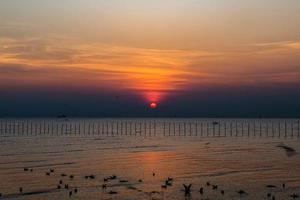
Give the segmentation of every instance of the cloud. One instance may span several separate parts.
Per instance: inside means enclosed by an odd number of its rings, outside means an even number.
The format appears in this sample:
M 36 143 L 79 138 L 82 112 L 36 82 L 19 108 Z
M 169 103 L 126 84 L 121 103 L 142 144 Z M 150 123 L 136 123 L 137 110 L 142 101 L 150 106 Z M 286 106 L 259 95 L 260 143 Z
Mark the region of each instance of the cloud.
M 262 85 L 266 83 L 300 83 L 300 69 L 298 63 L 300 63 L 299 48 L 299 41 L 270 43 L 250 44 L 234 51 L 207 51 L 184 49 L 157 49 L 141 48 L 108 44 L 83 42 L 73 38 L 58 36 L 42 38 L 38 37 L 22 38 L 0 37 L 0 76 L 2 80 L 18 82 L 29 82 L 33 84 L 44 84 L 48 85 L 65 84 L 95 88 L 102 88 L 135 90 L 141 93 L 160 92 L 164 94 L 192 88 L 231 85 Z

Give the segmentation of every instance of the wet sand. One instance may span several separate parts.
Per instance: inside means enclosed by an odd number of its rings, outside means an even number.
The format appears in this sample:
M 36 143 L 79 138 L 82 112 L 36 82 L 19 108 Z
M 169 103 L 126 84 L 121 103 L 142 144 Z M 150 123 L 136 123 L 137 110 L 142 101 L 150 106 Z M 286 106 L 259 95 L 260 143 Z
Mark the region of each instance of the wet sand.
M 62 137 L 33 136 L 31 137 L 2 137 L 0 141 L 0 192 L 3 199 L 125 199 L 237 199 L 291 199 L 300 193 L 300 158 L 298 154 L 300 150 L 300 140 L 296 139 L 261 138 L 219 138 L 183 137 L 139 137 L 129 136 L 107 137 L 103 136 L 79 137 Z M 183 184 L 187 185 L 192 184 L 190 192 L 185 192 Z M 295 154 L 288 156 L 292 148 Z

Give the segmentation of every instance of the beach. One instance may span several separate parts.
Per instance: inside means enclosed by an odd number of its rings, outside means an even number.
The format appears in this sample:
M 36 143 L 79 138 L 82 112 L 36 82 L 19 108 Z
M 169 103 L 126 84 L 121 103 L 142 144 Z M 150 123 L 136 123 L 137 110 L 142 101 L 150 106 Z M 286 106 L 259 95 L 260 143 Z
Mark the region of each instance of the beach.
M 300 144 L 299 138 L 258 137 L 206 137 L 199 135 L 164 136 L 161 132 L 154 136 L 136 135 L 116 135 L 112 136 L 102 135 L 70 135 L 61 135 L 5 136 L 1 137 L 0 170 L 0 192 L 4 199 L 139 199 L 273 199 L 293 199 L 292 195 L 300 194 L 300 160 L 298 155 Z M 182 184 L 191 185 L 191 190 L 187 195 Z M 282 147 L 290 147 L 293 151 L 293 155 L 289 150 Z M 199 193 L 202 187 L 203 193 Z

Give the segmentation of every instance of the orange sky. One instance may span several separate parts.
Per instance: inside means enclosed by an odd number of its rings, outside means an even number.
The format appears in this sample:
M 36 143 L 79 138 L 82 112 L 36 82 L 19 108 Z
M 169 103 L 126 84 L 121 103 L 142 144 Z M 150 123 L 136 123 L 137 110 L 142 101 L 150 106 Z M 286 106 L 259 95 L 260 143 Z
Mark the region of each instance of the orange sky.
M 80 0 L 67 1 L 47 0 L 40 2 L 29 0 L 25 3 L 15 0 L 1 0 L 0 5 L 0 85 L 16 85 L 45 86 L 50 87 L 58 84 L 79 87 L 83 86 L 93 88 L 119 90 L 132 90 L 144 97 L 146 101 L 159 101 L 172 92 L 215 86 L 247 86 L 267 84 L 295 84 L 300 82 L 300 2 L 296 1 L 267 0 L 263 1 L 239 2 L 231 0 L 197 1 L 193 0 L 181 1 L 167 1 L 122 0 L 100 1 L 92 0 L 88 1 Z

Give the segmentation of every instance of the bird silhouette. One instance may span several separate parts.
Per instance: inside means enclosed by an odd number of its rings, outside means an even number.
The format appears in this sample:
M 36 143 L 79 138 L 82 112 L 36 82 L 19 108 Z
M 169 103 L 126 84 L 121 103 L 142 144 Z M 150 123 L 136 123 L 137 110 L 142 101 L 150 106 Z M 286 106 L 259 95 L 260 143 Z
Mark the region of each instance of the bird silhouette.
M 185 195 L 190 195 L 191 191 L 192 184 L 189 184 L 188 186 L 184 184 L 183 184 Z
M 244 195 L 247 194 L 244 190 L 240 190 L 236 192 L 240 194 L 240 195 Z
M 199 191 L 201 195 L 203 195 L 204 191 L 202 186 Z
M 161 188 L 166 189 L 167 189 L 167 185 L 162 185 Z
M 117 194 L 117 192 L 115 191 L 110 191 L 109 194 L 114 195 L 112 194 Z
M 218 188 L 218 186 L 216 185 L 212 185 L 212 189 L 215 190 L 219 189 Z

